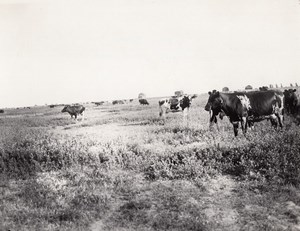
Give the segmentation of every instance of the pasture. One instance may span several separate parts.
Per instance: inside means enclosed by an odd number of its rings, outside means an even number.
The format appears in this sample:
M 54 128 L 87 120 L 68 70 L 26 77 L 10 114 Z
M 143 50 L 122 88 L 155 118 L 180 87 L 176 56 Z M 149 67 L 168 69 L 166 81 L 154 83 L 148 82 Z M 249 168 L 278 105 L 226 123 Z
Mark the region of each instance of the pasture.
M 61 113 L 62 107 L 33 107 L 29 109 L 7 109 L 0 117 L 0 147 L 1 189 L 0 230 L 243 230 L 298 230 L 300 226 L 300 130 L 291 117 L 285 116 L 283 130 L 272 129 L 269 121 L 263 121 L 255 124 L 254 130 L 248 132 L 246 137 L 241 134 L 235 139 L 232 126 L 226 118 L 219 122 L 220 132 L 215 128 L 209 131 L 208 114 L 204 109 L 208 96 L 204 94 L 193 100 L 188 121 L 182 121 L 182 112 L 168 113 L 165 122 L 158 117 L 158 98 L 148 99 L 150 105 L 139 105 L 137 98 L 131 103 L 119 105 L 104 105 L 86 104 L 85 120 L 77 122 L 71 120 L 69 115 Z

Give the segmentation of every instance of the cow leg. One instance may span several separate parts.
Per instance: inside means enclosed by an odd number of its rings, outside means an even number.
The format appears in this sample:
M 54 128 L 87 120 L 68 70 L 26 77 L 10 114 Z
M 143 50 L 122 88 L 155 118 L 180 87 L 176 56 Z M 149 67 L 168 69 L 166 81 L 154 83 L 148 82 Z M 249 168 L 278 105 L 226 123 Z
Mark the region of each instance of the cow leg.
M 279 124 L 280 128 L 284 127 L 283 126 L 283 115 L 281 114 L 276 114 Z
M 217 129 L 219 132 L 220 130 L 219 125 L 217 120 L 217 116 L 215 114 L 214 121 L 215 125 L 216 123 Z
M 166 117 L 166 108 L 162 106 L 160 106 L 160 110 L 159 115 L 163 120 L 165 123 Z
M 215 121 L 217 128 L 217 130 L 220 131 L 220 128 L 218 123 L 217 120 Z
M 82 121 L 84 121 L 84 111 L 81 113 L 82 117 Z
M 189 108 L 185 108 L 183 111 L 183 118 L 184 124 L 187 120 L 188 122 Z
M 213 114 L 209 121 L 209 126 L 210 130 L 212 130 L 213 124 L 213 123 L 217 123 L 217 120 L 215 115 Z
M 160 117 L 164 116 L 164 111 L 162 107 L 158 108 L 160 109 L 159 114 Z
M 247 126 L 249 127 L 249 131 L 250 130 L 254 129 L 254 122 L 250 121 L 247 121 Z
M 274 114 L 270 115 L 270 117 L 271 125 L 275 128 L 277 128 L 277 124 L 278 126 L 276 119 L 277 119 L 275 115 Z
M 232 122 L 234 130 L 234 135 L 237 136 L 238 134 L 238 132 L 239 122 Z
M 247 131 L 247 118 L 246 117 L 242 117 L 241 124 L 242 130 L 244 134 L 245 135 Z

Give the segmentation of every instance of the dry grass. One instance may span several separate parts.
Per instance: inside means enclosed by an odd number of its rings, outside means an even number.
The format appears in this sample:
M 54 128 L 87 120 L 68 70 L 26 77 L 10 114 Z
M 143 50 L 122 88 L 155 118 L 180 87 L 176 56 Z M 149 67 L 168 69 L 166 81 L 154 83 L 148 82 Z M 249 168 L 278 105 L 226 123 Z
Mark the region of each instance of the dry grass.
M 203 108 L 207 99 L 206 95 L 201 95 L 193 101 L 188 122 L 183 122 L 181 113 L 168 113 L 166 122 L 158 118 L 158 99 L 149 99 L 150 106 L 141 106 L 136 102 L 120 105 L 95 106 L 91 104 L 86 105 L 86 121 L 76 122 L 70 119 L 69 115 L 60 113 L 61 108 L 37 107 L 29 110 L 11 110 L 0 118 L 0 127 L 1 207 L 0 230 L 173 230 L 271 230 L 296 229 L 300 219 L 299 169 L 300 133 L 292 118 L 286 117 L 284 130 L 275 131 L 266 120 L 245 136 L 241 135 L 234 139 L 232 126 L 226 118 L 220 122 L 220 131 L 208 131 L 208 115 Z

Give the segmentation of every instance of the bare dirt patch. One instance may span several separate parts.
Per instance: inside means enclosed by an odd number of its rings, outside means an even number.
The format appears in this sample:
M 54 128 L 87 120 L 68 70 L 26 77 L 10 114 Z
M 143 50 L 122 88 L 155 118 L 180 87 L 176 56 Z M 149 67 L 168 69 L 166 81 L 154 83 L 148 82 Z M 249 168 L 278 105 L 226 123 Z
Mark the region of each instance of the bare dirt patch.
M 217 177 L 206 181 L 203 185 L 202 191 L 200 188 L 195 189 L 199 192 L 196 193 L 197 196 L 185 198 L 186 200 L 184 207 L 192 205 L 198 207 L 197 211 L 198 215 L 194 215 L 196 219 L 200 217 L 205 219 L 201 221 L 206 230 L 241 230 L 239 222 L 239 214 L 235 207 L 235 202 L 237 195 L 237 183 L 232 177 L 228 176 L 219 176 Z M 90 227 L 92 231 L 109 230 L 132 230 L 132 227 L 113 227 L 109 225 L 109 221 L 111 217 L 122 205 L 116 205 L 115 208 L 116 211 L 107 214 L 107 215 L 104 219 L 94 222 Z M 166 227 L 158 227 L 153 228 L 147 227 L 149 228 L 143 227 L 147 230 L 164 230 Z M 186 195 L 185 190 L 189 187 L 194 188 L 185 183 L 185 189 L 182 189 L 182 192 L 178 192 L 178 194 Z M 124 206 L 124 201 L 122 203 Z M 162 207 L 162 205 L 158 205 Z

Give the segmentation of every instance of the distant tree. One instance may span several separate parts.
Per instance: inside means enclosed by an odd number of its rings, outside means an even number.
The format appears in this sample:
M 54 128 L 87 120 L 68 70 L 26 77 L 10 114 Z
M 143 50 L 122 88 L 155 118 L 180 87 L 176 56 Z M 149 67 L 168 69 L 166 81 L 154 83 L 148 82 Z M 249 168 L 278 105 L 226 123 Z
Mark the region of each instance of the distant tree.
M 295 83 L 295 86 L 298 87 L 298 85 L 299 84 Z
M 146 96 L 144 93 L 140 93 L 138 96 L 138 99 L 142 99 L 147 97 Z
M 276 83 L 275 87 L 278 88 L 278 85 Z
M 283 88 L 282 82 L 281 84 L 281 88 Z
M 293 85 L 294 84 L 290 83 L 290 87 L 293 87 Z
M 247 85 L 245 88 L 245 90 L 252 90 L 254 88 L 250 85 Z
M 223 87 L 222 91 L 224 92 L 228 92 L 229 90 L 229 88 L 227 87 Z
M 181 90 L 177 91 L 175 91 L 174 95 L 175 93 L 175 96 L 179 97 L 183 96 L 184 92 Z
M 269 88 L 273 88 L 273 84 L 269 84 Z

